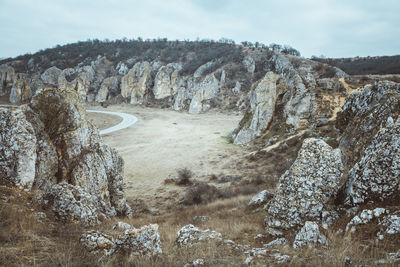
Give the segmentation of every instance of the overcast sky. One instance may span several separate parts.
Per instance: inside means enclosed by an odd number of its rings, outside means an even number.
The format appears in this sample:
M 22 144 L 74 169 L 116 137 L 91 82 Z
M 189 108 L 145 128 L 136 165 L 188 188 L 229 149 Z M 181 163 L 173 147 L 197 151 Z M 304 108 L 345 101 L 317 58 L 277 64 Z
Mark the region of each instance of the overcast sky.
M 97 38 L 101 40 L 105 39 L 136 38 L 140 36 L 144 39 L 150 38 L 165 37 L 171 40 L 205 38 L 218 39 L 222 37 L 232 39 L 237 42 L 246 41 L 254 42 L 288 44 L 299 50 L 306 57 L 322 54 L 329 57 L 340 57 L 386 55 L 400 55 L 400 0 L 237 0 L 119 0 L 0 0 L 0 58 L 11 57 L 63 44 Z

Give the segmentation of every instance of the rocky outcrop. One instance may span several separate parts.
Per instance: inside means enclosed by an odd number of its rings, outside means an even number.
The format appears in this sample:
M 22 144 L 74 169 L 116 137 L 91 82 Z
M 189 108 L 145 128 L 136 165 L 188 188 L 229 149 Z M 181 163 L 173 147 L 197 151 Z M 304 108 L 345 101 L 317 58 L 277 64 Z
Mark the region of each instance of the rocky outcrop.
M 325 236 L 320 233 L 318 224 L 314 222 L 307 221 L 301 229 L 296 235 L 293 245 L 294 248 L 298 248 L 306 246 L 318 246 L 325 245 L 327 244 L 327 240 Z
M 348 179 L 345 186 L 346 197 L 344 203 L 350 205 L 355 205 L 371 201 L 383 201 L 397 196 L 400 192 L 400 116 L 395 122 L 392 117 L 388 117 L 385 125 L 379 130 L 367 148 L 363 152 L 363 156 L 348 173 Z
M 120 251 L 128 253 L 130 257 L 135 256 L 154 256 L 162 254 L 161 242 L 157 224 L 151 224 L 138 228 L 131 227 L 122 233 L 116 238 L 97 231 L 90 231 L 81 235 L 80 241 L 83 247 L 85 247 L 89 252 L 96 253 L 101 252 L 103 255 L 101 259 L 108 257 Z
M 243 118 L 240 122 L 239 125 L 231 134 L 234 140 L 234 144 L 244 144 L 249 142 L 259 135 L 263 130 L 267 129 L 273 117 L 275 109 L 275 106 L 278 95 L 284 91 L 284 85 L 280 84 L 280 77 L 272 72 L 268 72 L 265 76 L 255 87 L 251 92 L 250 101 L 250 107 Z
M 176 63 L 171 63 L 169 64 L 161 67 L 158 71 L 155 77 L 154 83 L 153 92 L 155 99 L 163 99 L 167 97 L 169 97 L 173 95 L 177 88 L 177 82 L 178 72 L 181 70 L 182 66 Z
M 126 98 L 130 98 L 130 104 L 139 104 L 143 103 L 145 97 L 148 92 L 151 81 L 151 67 L 149 62 L 145 61 L 141 62 L 135 64 L 133 68 L 122 78 L 121 83 L 121 95 Z
M 260 192 L 251 199 L 248 204 L 249 207 L 258 207 L 265 204 L 273 197 L 273 193 L 272 193 L 267 190 L 264 190 Z
M 4 108 L 0 108 L 0 176 L 9 183 L 17 187 L 31 189 L 35 179 L 35 166 L 37 157 L 36 152 L 37 140 L 33 126 L 26 120 L 26 116 L 22 110 L 13 110 Z
M 220 81 L 216 78 L 214 74 L 209 74 L 200 82 L 192 81 L 192 83 L 189 82 L 188 85 L 190 91 L 193 96 L 190 103 L 189 109 L 189 113 L 193 114 L 197 114 L 206 111 L 210 108 L 210 104 L 206 101 L 212 99 L 218 94 L 220 87 Z
M 340 140 L 339 146 L 344 153 L 344 160 L 350 168 L 361 159 L 364 150 L 370 145 L 372 140 L 380 130 L 382 122 L 386 122 L 390 116 L 395 120 L 398 117 L 400 108 L 400 85 L 393 82 L 385 81 L 381 81 L 371 86 L 367 86 L 360 92 L 356 91 L 350 94 L 337 118 L 336 127 L 343 132 L 342 136 Z
M 193 225 L 189 224 L 181 228 L 178 232 L 177 242 L 179 246 L 186 246 L 191 247 L 195 245 L 200 242 L 205 242 L 211 240 L 222 241 L 222 235 L 219 233 L 208 229 L 206 230 L 201 230 Z
M 308 220 L 319 220 L 320 216 L 326 205 L 336 194 L 339 188 L 339 182 L 342 176 L 343 168 L 341 160 L 341 154 L 339 149 L 333 149 L 322 140 L 312 138 L 304 139 L 303 144 L 293 165 L 283 175 L 280 179 L 274 197 L 270 200 L 266 206 L 267 215 L 265 221 L 266 231 L 273 235 L 282 235 L 283 231 L 300 227 Z
M 118 91 L 118 78 L 116 77 L 111 77 L 104 79 L 98 92 L 96 98 L 96 102 L 100 103 L 106 101 L 108 98 L 109 94 L 114 93 L 114 96 Z
M 58 88 L 62 89 L 66 89 L 73 90 L 77 91 L 81 101 L 86 101 L 86 96 L 90 88 L 92 82 L 94 78 L 94 72 L 93 67 L 87 66 L 79 69 L 71 69 L 73 68 L 64 69 L 60 74 L 58 78 Z
M 51 85 L 56 86 L 58 85 L 58 79 L 62 71 L 58 68 L 54 66 L 46 70 L 41 76 L 42 81 L 47 85 Z
M 109 217 L 117 214 L 130 215 L 131 211 L 125 200 L 123 190 L 124 185 L 122 175 L 123 161 L 116 151 L 102 144 L 97 129 L 87 121 L 85 110 L 76 91 L 72 90 L 47 89 L 38 91 L 29 105 L 16 110 L 4 109 L 1 113 L 2 118 L 1 122 L 6 123 L 1 129 L 1 149 L 2 163 L 1 168 L 2 178 L 15 185 L 23 187 L 36 189 L 43 204 L 52 208 L 61 219 L 81 220 L 87 223 L 94 223 L 99 216 Z M 67 184 L 60 185 L 61 181 Z M 55 201 L 46 201 L 53 198 Z
M 255 61 L 252 57 L 248 56 L 246 56 L 243 60 L 243 64 L 246 69 L 249 73 L 254 73 L 255 69 Z
M 6 94 L 8 90 L 12 85 L 14 81 L 15 77 L 15 69 L 10 66 L 4 64 L 0 66 L 0 96 L 2 96 Z
M 11 90 L 9 99 L 10 103 L 18 103 L 22 101 L 26 101 L 30 99 L 33 93 L 30 84 L 32 83 L 31 82 L 27 74 L 22 74 L 18 73 L 17 75 L 16 73 L 14 80 Z

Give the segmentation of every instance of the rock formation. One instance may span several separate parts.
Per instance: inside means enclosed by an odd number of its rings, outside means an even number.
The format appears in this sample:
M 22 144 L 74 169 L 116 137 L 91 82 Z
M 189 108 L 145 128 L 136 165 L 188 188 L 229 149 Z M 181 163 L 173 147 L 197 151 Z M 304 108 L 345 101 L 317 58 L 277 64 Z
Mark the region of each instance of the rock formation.
M 341 160 L 341 154 L 339 149 L 333 149 L 323 141 L 318 139 L 310 138 L 304 141 L 296 159 L 292 166 L 283 175 L 280 179 L 274 197 L 270 200 L 266 206 L 267 215 L 265 221 L 266 231 L 273 235 L 282 235 L 283 231 L 300 227 L 308 220 L 318 220 L 327 203 L 334 197 L 339 189 L 339 182 L 341 178 L 343 170 L 343 166 Z
M 116 151 L 102 144 L 97 129 L 86 120 L 86 114 L 76 91 L 69 89 L 62 90 L 56 89 L 45 89 L 38 91 L 28 106 L 23 106 L 19 109 L 1 109 L 1 121 L 4 125 L 1 129 L 1 161 L 0 170 L 4 179 L 16 186 L 38 190 L 38 197 L 44 205 L 48 205 L 55 211 L 56 215 L 63 219 L 77 219 L 89 224 L 97 222 L 97 217 L 110 217 L 117 214 L 130 215 L 130 207 L 126 204 L 123 191 L 124 184 L 122 175 L 123 161 Z
M 256 86 L 251 92 L 250 101 L 250 107 L 236 129 L 235 129 L 231 135 L 234 139 L 234 144 L 244 144 L 249 142 L 260 135 L 261 131 L 266 129 L 271 121 L 274 114 L 276 102 L 278 95 L 283 92 L 285 88 L 284 85 L 280 84 L 279 76 L 269 71 L 265 76 Z
M 133 68 L 129 70 L 129 72 L 122 78 L 121 83 L 121 95 L 126 98 L 130 98 L 130 104 L 142 104 L 147 93 L 148 93 L 150 84 L 151 76 L 151 67 L 149 62 L 145 61 L 146 62 L 140 62 L 135 64 Z

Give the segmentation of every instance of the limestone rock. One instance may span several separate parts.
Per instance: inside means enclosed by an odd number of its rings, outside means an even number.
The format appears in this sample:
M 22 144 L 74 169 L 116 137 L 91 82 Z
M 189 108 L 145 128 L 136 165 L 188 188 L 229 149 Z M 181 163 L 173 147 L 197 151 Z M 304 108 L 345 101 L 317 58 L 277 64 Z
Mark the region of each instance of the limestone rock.
M 222 235 L 219 233 L 208 229 L 203 231 L 191 224 L 190 224 L 181 228 L 178 232 L 177 242 L 179 246 L 186 246 L 191 247 L 197 244 L 197 243 L 211 240 L 222 241 Z
M 254 73 L 255 69 L 255 61 L 252 57 L 248 56 L 246 56 L 243 60 L 243 64 L 246 69 L 249 73 Z
M 388 117 L 386 126 L 381 128 L 364 152 L 362 157 L 349 172 L 345 187 L 345 203 L 351 205 L 356 205 L 370 201 L 382 201 L 398 195 L 400 191 L 400 117 L 394 122 L 392 117 Z
M 196 78 L 201 78 L 205 72 L 210 70 L 211 69 L 215 66 L 221 63 L 221 59 L 217 59 L 208 62 L 202 65 L 193 73 L 193 77 Z
M 262 80 L 256 85 L 255 89 L 251 91 L 250 102 L 250 108 L 240 122 L 238 127 L 231 134 L 234 139 L 234 144 L 244 144 L 249 142 L 259 135 L 263 130 L 267 128 L 272 119 L 275 110 L 275 106 L 278 95 L 282 92 L 282 88 L 279 84 L 279 76 L 269 71 Z
M 324 245 L 328 244 L 325 236 L 320 233 L 319 228 L 317 223 L 309 221 L 308 220 L 297 234 L 294 241 L 293 246 L 294 248 L 298 248 L 306 246 Z
M 132 69 L 122 78 L 121 83 L 121 95 L 126 98 L 130 97 L 130 104 L 139 104 L 143 103 L 144 98 L 148 91 L 151 80 L 151 66 L 149 62 L 145 61 L 146 62 L 140 62 L 136 63 Z
M 176 81 L 177 72 L 175 72 L 176 71 L 180 71 L 182 67 L 178 64 L 174 63 L 170 63 L 170 64 L 161 67 L 158 71 L 155 77 L 154 83 L 153 92 L 155 99 L 164 99 L 164 98 L 172 96 L 174 93 L 174 89 Z M 171 76 L 174 72 L 175 79 Z
M 272 241 L 266 244 L 264 244 L 264 246 L 265 248 L 277 246 L 283 246 L 287 244 L 288 242 L 288 240 L 287 239 L 282 237 L 283 238 L 279 238 Z
M 133 227 L 127 230 L 115 240 L 115 244 L 111 249 L 106 252 L 105 256 L 109 256 L 120 250 L 127 251 L 132 256 L 153 256 L 157 255 L 162 254 L 161 242 L 160 241 L 160 236 L 158 232 L 158 224 L 150 224 L 137 229 Z
M 273 235 L 281 235 L 282 231 L 302 226 L 306 220 L 318 220 L 320 217 L 325 205 L 337 192 L 339 188 L 339 182 L 341 178 L 343 170 L 343 166 L 341 160 L 341 154 L 339 149 L 333 149 L 322 140 L 312 138 L 304 139 L 303 144 L 293 165 L 281 177 L 274 196 L 266 206 L 267 215 L 265 221 L 266 231 Z
M 384 233 L 391 235 L 398 234 L 400 234 L 400 219 L 399 212 L 396 213 L 398 214 L 392 214 L 385 216 L 381 222 L 380 221 L 380 225 L 382 229 L 381 231 Z
M 88 251 L 91 252 L 103 252 L 104 255 L 107 251 L 108 251 L 115 245 L 114 238 L 98 231 L 93 230 L 85 233 L 81 235 L 80 240 L 81 245 Z
M 238 95 L 240 93 L 241 89 L 241 84 L 237 81 L 234 88 L 232 88 L 232 93 L 233 91 L 234 95 Z
M 58 68 L 54 66 L 49 68 L 41 75 L 41 77 L 42 81 L 46 84 L 53 85 L 55 86 L 58 85 L 58 79 L 62 71 Z
M 119 221 L 120 222 L 118 222 L 111 228 L 114 230 L 123 230 L 123 231 L 127 230 L 132 229 L 132 226 L 127 223 Z
M 47 192 L 42 197 L 42 203 L 46 206 L 51 207 L 58 219 L 62 221 L 80 221 L 87 225 L 94 225 L 99 224 L 99 216 L 103 216 L 103 218 L 109 218 L 109 215 L 113 216 L 114 214 L 105 214 L 99 209 L 101 204 L 106 205 L 102 203 L 97 203 L 97 199 L 80 187 L 69 184 L 65 182 L 60 183 L 55 185 Z
M 339 146 L 344 153 L 344 159 L 350 169 L 359 161 L 364 154 L 364 152 L 376 135 L 380 130 L 382 122 L 386 122 L 390 116 L 395 120 L 399 114 L 400 104 L 398 100 L 400 97 L 400 84 L 387 81 L 380 81 L 371 86 L 367 86 L 360 92 L 352 92 L 346 100 L 341 112 L 337 114 L 336 128 L 340 129 L 343 133 L 340 141 Z
M 9 101 L 12 103 L 20 103 L 18 102 L 29 100 L 33 93 L 31 89 L 30 82 L 31 82 L 27 74 L 21 74 L 19 73 L 15 75 L 13 84 L 11 89 Z
M 21 110 L 15 110 L 3 108 L 0 108 L 0 177 L 4 179 L 11 184 L 21 188 L 31 189 L 35 178 L 36 146 L 37 142 L 33 126 L 26 119 L 24 112 Z
M 382 208 L 377 208 L 373 210 L 364 209 L 360 214 L 353 217 L 347 225 L 345 230 L 348 231 L 355 232 L 356 228 L 357 225 L 361 225 L 369 223 L 372 219 L 378 218 L 388 212 L 386 209 Z
M 123 62 L 119 62 L 116 68 L 116 70 L 119 72 L 117 73 L 121 75 L 125 75 L 127 74 L 129 70 L 128 66 L 124 63 Z
M 111 77 L 104 79 L 98 92 L 95 100 L 99 103 L 103 102 L 107 100 L 108 96 L 111 92 L 114 92 L 114 95 L 118 90 L 118 78 L 116 77 Z
M 39 90 L 28 105 L 19 110 L 7 109 L 1 109 L 1 121 L 4 125 L 0 128 L 1 156 L 1 162 L 0 166 L 1 178 L 17 186 L 30 188 L 34 187 L 37 191 L 39 200 L 46 205 L 50 205 L 61 220 L 80 220 L 88 224 L 96 223 L 99 216 L 108 218 L 117 214 L 131 216 L 131 210 L 126 202 L 124 194 L 124 184 L 122 175 L 123 167 L 123 160 L 115 150 L 101 144 L 101 140 L 97 129 L 87 121 L 85 110 L 76 91 L 69 89 L 52 89 Z M 54 200 L 49 204 L 46 199 Z M 66 184 L 59 185 L 62 181 Z
M 257 207 L 262 205 L 266 203 L 273 197 L 273 193 L 272 193 L 267 190 L 264 190 L 260 192 L 251 199 L 248 204 L 249 207 Z
M 204 101 L 209 100 L 213 98 L 218 94 L 220 85 L 218 80 L 214 74 L 209 74 L 199 83 L 195 83 L 191 89 L 194 95 L 190 103 L 189 109 L 189 113 L 193 114 L 197 114 L 203 111 L 207 111 L 209 107 L 207 105 Z
M 6 94 L 8 89 L 10 88 L 14 81 L 15 77 L 15 71 L 12 67 L 5 64 L 1 65 L 0 66 L 0 96 L 2 96 Z

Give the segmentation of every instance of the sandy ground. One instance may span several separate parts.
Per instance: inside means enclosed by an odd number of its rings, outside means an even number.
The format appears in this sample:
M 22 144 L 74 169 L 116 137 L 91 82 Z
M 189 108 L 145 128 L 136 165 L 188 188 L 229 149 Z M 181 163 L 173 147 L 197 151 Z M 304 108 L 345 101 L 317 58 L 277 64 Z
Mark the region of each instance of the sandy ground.
M 119 151 L 125 162 L 124 174 L 127 187 L 126 193 L 128 200 L 143 199 L 151 210 L 164 210 L 169 208 L 177 202 L 182 193 L 183 188 L 172 185 L 164 185 L 165 178 L 173 178 L 177 176 L 176 170 L 180 168 L 189 168 L 195 175 L 195 179 L 203 180 L 214 174 L 218 176 L 236 175 L 235 160 L 245 152 L 240 147 L 230 144 L 225 136 L 234 129 L 241 118 L 239 115 L 217 113 L 212 111 L 205 114 L 194 115 L 165 109 L 158 109 L 129 105 L 113 105 L 106 109 L 96 106 L 87 109 L 104 110 L 122 112 L 135 115 L 139 120 L 136 124 L 126 129 L 102 136 L 105 143 L 115 148 Z M 114 116 L 92 113 L 88 115 L 98 127 L 103 129 L 115 120 Z

